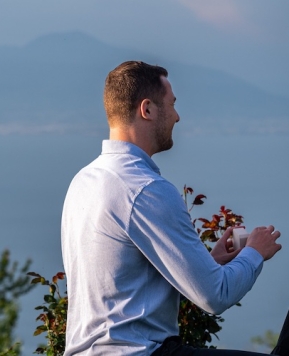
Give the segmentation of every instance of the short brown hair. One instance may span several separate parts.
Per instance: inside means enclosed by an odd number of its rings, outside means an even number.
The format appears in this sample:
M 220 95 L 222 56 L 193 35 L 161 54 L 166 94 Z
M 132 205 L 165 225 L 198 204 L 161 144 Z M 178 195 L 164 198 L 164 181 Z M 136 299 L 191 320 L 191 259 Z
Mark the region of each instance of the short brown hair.
M 114 125 L 116 118 L 121 119 L 123 124 L 128 124 L 132 122 L 135 111 L 142 100 L 147 98 L 152 100 L 156 104 L 161 106 L 166 90 L 161 81 L 161 76 L 167 77 L 168 73 L 166 69 L 160 66 L 150 65 L 140 61 L 128 61 L 121 64 L 109 73 L 105 81 L 104 98 L 104 105 L 106 112 L 108 121 L 110 126 Z

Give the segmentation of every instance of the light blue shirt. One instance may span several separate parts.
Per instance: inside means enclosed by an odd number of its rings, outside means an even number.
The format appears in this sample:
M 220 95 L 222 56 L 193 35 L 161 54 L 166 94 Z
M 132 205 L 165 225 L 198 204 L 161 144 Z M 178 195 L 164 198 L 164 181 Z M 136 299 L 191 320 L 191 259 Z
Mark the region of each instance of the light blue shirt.
M 179 298 L 181 293 L 207 312 L 219 314 L 240 300 L 252 287 L 262 268 L 263 260 L 258 251 L 246 246 L 234 260 L 224 266 L 217 264 L 200 240 L 194 229 L 184 202 L 176 188 L 159 174 L 159 169 L 150 157 L 138 147 L 126 142 L 105 140 L 103 144 L 102 154 L 75 176 L 69 188 L 65 201 L 62 219 L 62 249 L 64 265 L 67 276 L 68 299 L 69 301 L 65 356 L 76 355 L 150 355 L 167 337 L 178 334 L 178 318 Z

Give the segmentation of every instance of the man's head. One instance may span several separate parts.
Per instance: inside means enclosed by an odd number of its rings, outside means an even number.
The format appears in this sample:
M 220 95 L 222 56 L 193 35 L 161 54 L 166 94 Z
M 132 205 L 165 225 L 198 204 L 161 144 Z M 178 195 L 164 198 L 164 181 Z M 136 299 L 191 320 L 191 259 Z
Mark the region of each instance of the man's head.
M 116 124 L 129 125 L 134 119 L 136 110 L 142 100 L 148 98 L 154 102 L 157 106 L 161 107 L 163 98 L 166 93 L 166 89 L 162 82 L 161 77 L 167 77 L 168 73 L 167 70 L 161 67 L 151 65 L 138 61 L 129 61 L 121 64 L 109 73 L 106 79 L 104 93 L 104 104 L 108 120 L 109 126 L 113 128 Z

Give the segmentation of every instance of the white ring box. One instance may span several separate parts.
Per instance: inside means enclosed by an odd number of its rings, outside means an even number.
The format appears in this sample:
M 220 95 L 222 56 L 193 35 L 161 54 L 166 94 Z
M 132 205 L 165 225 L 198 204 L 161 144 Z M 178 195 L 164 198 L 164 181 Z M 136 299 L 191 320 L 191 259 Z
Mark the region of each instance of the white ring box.
M 249 233 L 243 228 L 235 228 L 233 231 L 233 244 L 234 250 L 245 247 Z

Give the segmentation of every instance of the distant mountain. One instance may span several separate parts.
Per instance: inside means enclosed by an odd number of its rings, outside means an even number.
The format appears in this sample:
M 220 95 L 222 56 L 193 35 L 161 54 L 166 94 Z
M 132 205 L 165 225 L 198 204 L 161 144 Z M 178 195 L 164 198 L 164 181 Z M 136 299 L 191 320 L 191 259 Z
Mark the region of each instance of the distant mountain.
M 20 48 L 0 46 L 0 133 L 8 127 L 12 133 L 14 127 L 36 128 L 41 131 L 41 127 L 50 128 L 51 131 L 96 130 L 107 127 L 102 102 L 103 85 L 107 72 L 124 60 L 135 59 L 166 66 L 169 71 L 177 99 L 177 106 L 183 121 L 183 126 L 186 130 L 211 127 L 215 128 L 242 127 L 266 125 L 288 127 L 289 117 L 289 102 L 288 98 L 271 94 L 226 73 L 194 65 L 186 65 L 147 55 L 130 49 L 114 47 L 101 42 L 90 36 L 80 33 L 62 33 L 43 36 Z

